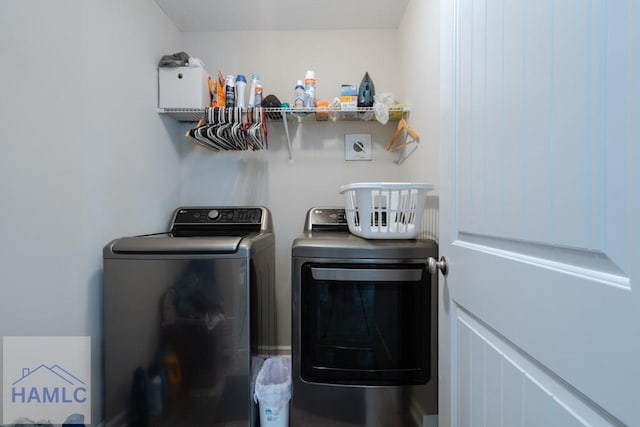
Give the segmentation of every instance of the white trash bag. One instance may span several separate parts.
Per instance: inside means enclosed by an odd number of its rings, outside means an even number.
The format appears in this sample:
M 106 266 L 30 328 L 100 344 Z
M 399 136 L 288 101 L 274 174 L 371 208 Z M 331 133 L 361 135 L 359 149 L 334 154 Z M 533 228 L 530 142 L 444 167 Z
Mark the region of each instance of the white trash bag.
M 279 356 L 266 359 L 259 371 L 255 383 L 254 400 L 259 404 L 260 422 L 261 427 L 287 427 L 289 424 L 289 402 L 291 398 L 291 356 Z

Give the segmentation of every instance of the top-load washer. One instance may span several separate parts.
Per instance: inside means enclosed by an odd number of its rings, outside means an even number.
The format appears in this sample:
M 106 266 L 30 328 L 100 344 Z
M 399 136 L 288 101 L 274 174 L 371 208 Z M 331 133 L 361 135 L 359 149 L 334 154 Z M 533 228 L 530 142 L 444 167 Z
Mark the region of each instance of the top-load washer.
M 438 246 L 433 240 L 411 239 L 374 240 L 357 237 L 349 232 L 343 208 L 311 208 L 307 214 L 304 231 L 292 244 L 292 425 L 312 427 L 345 426 L 408 426 L 422 423 L 422 416 L 437 414 L 437 277 L 428 273 L 428 257 L 437 258 Z
M 275 241 L 270 213 L 265 207 L 182 207 L 175 210 L 168 232 L 151 235 L 119 238 L 106 245 L 103 252 L 104 270 L 104 418 L 108 425 L 155 426 L 255 426 L 257 411 L 252 402 L 252 376 L 262 358 L 268 356 L 274 343 L 275 325 L 274 295 L 275 273 Z

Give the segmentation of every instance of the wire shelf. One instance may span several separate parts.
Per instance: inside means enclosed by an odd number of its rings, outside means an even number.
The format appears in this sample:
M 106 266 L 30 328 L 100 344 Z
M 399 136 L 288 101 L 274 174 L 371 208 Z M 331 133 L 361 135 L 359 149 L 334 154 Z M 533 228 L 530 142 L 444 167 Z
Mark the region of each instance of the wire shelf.
M 321 111 L 315 108 L 290 108 L 264 108 L 264 111 L 271 117 L 284 113 L 288 118 L 296 118 L 300 121 L 307 120 L 315 120 L 318 113 L 323 114 L 328 114 L 328 121 L 340 120 L 341 121 L 355 121 L 362 120 L 364 121 L 375 120 L 374 109 L 369 107 L 363 107 L 344 109 L 333 107 L 326 108 Z M 205 108 L 159 108 L 157 113 L 166 114 L 176 120 L 184 122 L 196 122 L 205 117 Z M 407 106 L 389 107 L 389 120 L 396 121 L 404 117 L 410 113 L 410 107 Z

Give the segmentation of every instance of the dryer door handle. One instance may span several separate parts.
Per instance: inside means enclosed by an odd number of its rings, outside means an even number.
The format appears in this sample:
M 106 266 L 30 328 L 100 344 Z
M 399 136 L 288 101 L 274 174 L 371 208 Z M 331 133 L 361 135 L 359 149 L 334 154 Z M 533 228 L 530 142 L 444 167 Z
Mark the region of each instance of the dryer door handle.
M 423 270 L 419 269 L 370 269 L 348 268 L 311 268 L 312 278 L 316 280 L 333 281 L 362 282 L 414 282 L 419 281 L 422 277 Z

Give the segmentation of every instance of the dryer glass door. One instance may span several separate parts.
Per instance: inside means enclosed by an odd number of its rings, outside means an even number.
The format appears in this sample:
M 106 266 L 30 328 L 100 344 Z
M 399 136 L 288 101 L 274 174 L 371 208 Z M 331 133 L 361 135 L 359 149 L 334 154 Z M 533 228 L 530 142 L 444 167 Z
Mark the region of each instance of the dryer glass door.
M 382 385 L 425 384 L 429 379 L 430 354 L 429 350 L 430 336 L 430 280 L 424 264 L 320 264 L 308 263 L 302 267 L 301 352 L 301 377 L 307 382 L 335 384 Z

